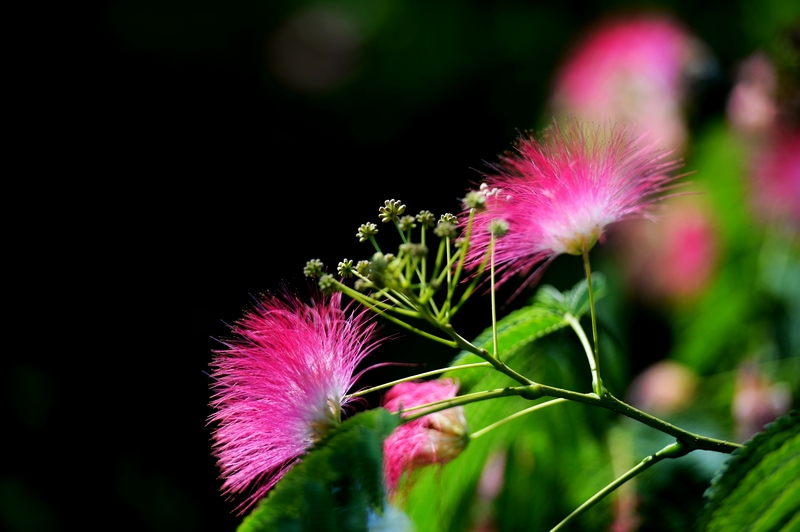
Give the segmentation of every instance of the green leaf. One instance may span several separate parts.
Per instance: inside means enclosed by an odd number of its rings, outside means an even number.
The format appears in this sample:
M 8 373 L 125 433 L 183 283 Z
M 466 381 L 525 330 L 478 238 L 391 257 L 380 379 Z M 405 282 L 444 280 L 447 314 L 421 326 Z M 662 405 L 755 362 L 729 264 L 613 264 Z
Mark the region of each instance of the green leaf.
M 511 313 L 497 323 L 498 347 L 501 359 L 507 364 L 513 365 L 520 352 L 529 344 L 568 325 L 564 318 L 567 313 L 578 318 L 589 310 L 588 285 L 585 279 L 579 282 L 571 289 L 563 293 L 548 284 L 540 287 L 533 299 L 531 305 Z M 461 384 L 460 394 L 475 389 L 488 370 L 482 368 L 478 369 L 462 370 L 446 374 L 443 376 L 458 379 Z M 472 343 L 478 347 L 492 351 L 492 329 L 487 327 Z M 483 361 L 480 357 L 463 350 L 452 361 L 451 366 L 464 365 Z M 605 295 L 606 285 L 604 276 L 596 272 L 593 276 L 594 297 L 596 302 Z M 507 385 L 506 380 L 500 385 Z
M 706 504 L 698 521 L 698 530 L 704 532 L 778 532 L 796 530 L 800 513 L 800 412 L 793 411 L 766 426 L 766 430 L 752 438 L 744 447 L 734 452 L 725 463 L 705 494 Z
M 590 304 L 587 280 L 580 280 L 573 288 L 562 293 L 550 285 L 544 285 L 537 292 L 533 299 L 533 304 L 531 308 L 540 309 L 545 312 L 562 317 L 567 314 L 579 317 L 590 310 Z M 596 301 L 603 297 L 606 291 L 605 277 L 597 272 L 593 274 L 592 284 Z
M 383 470 L 383 441 L 398 425 L 399 417 L 379 407 L 354 416 L 332 430 L 327 437 L 314 446 L 281 480 L 275 487 L 243 521 L 238 528 L 238 532 L 282 531 L 366 531 L 369 510 L 379 514 L 383 511 L 384 503 Z

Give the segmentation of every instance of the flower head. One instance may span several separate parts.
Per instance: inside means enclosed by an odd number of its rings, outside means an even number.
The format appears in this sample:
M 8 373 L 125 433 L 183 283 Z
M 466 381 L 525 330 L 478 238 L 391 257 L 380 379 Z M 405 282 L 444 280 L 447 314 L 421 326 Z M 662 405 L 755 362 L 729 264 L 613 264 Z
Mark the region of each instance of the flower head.
M 632 405 L 649 412 L 653 412 L 657 415 L 667 415 L 682 411 L 696 401 L 699 378 L 691 368 L 672 360 L 662 360 L 650 366 L 635 378 L 628 391 L 628 399 Z
M 791 409 L 792 395 L 790 385 L 786 381 L 774 382 L 763 370 L 756 359 L 750 358 L 743 359 L 738 367 L 731 409 L 737 428 L 737 440 L 743 442 L 749 439 L 756 433 L 763 430 L 764 425 L 787 413 Z
M 608 224 L 627 218 L 647 215 L 648 208 L 675 177 L 669 174 L 680 165 L 675 161 L 663 161 L 668 153 L 638 143 L 642 139 L 631 139 L 627 127 L 613 127 L 608 130 L 594 129 L 572 120 L 563 130 L 556 124 L 545 130 L 538 141 L 533 137 L 520 137 L 513 152 L 506 152 L 484 178 L 488 188 L 500 188 L 503 192 L 487 200 L 484 209 L 475 211 L 468 261 L 474 267 L 481 262 L 491 243 L 490 227 L 497 220 L 504 220 L 508 225 L 507 233 L 495 242 L 495 259 L 503 282 L 516 273 L 562 253 L 578 255 L 591 248 L 600 237 Z
M 468 443 L 467 427 L 463 407 L 456 407 L 428 415 L 401 425 L 384 441 L 384 472 L 388 488 L 391 492 L 396 488 L 403 473 L 434 463 L 446 463 L 457 457 L 461 453 Z M 448 378 L 423 382 L 408 382 L 395 385 L 384 398 L 384 408 L 392 412 L 397 412 L 411 407 L 453 398 L 457 393 L 459 385 Z
M 770 135 L 768 142 L 757 151 L 752 162 L 751 181 L 751 196 L 757 215 L 764 221 L 783 221 L 800 228 L 800 131 L 792 131 L 780 129 Z
M 619 260 L 627 286 L 635 296 L 650 304 L 679 304 L 695 300 L 704 293 L 714 279 L 719 257 L 719 238 L 714 211 L 702 202 L 680 197 L 679 201 L 664 202 L 659 224 L 642 224 L 635 221 L 619 224 L 612 233 L 616 244 L 616 256 Z
M 375 323 L 369 323 L 364 312 L 348 316 L 340 306 L 341 295 L 317 296 L 310 306 L 287 293 L 280 297 L 267 295 L 231 329 L 237 337 L 225 343 L 227 349 L 217 351 L 212 363 L 214 383 L 211 405 L 215 410 L 208 421 L 217 425 L 213 432 L 213 447 L 224 482 L 222 489 L 228 496 L 253 490 L 239 508 L 243 511 L 265 495 L 311 445 L 325 435 L 330 427 L 340 422 L 342 408 L 349 402 L 345 395 L 358 377 L 353 375 L 357 366 L 378 344 L 371 339 Z
M 686 140 L 687 128 L 681 110 L 688 80 L 711 71 L 710 56 L 703 45 L 676 21 L 666 16 L 654 13 L 607 19 L 588 31 L 574 46 L 555 77 L 551 105 L 556 115 L 570 114 L 583 120 L 599 122 L 610 119 L 635 123 L 643 129 L 651 130 L 662 147 L 680 148 Z

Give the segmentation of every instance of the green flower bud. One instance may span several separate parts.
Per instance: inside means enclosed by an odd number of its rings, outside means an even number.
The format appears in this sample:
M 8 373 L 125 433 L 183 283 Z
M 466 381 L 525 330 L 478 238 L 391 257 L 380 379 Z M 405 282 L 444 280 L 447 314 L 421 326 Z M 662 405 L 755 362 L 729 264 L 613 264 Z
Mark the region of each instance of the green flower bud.
M 322 291 L 326 294 L 330 294 L 337 290 L 337 286 L 333 276 L 329 274 L 325 274 L 320 277 L 319 282 L 319 286 Z
M 509 226 L 508 222 L 502 219 L 492 219 L 489 225 L 489 231 L 492 235 L 500 237 L 504 236 L 508 232 Z
M 376 252 L 373 256 L 370 262 L 369 276 L 368 277 L 374 287 L 385 287 L 388 280 L 390 283 L 393 276 L 390 271 L 387 271 L 389 267 L 389 262 L 383 253 Z
M 353 262 L 352 260 L 345 259 L 338 263 L 337 270 L 342 277 L 349 278 L 353 276 L 354 271 Z
M 441 216 L 439 221 L 440 223 L 445 222 L 449 223 L 456 226 L 458 221 L 456 216 L 450 213 L 446 213 Z
M 405 212 L 406 206 L 398 200 L 391 199 L 385 201 L 385 205 L 379 208 L 380 215 L 379 216 L 382 222 L 387 223 L 394 220 L 398 220 L 400 216 Z
M 401 218 L 399 222 L 400 227 L 403 232 L 407 231 L 416 227 L 415 218 L 409 215 L 406 215 Z
M 303 270 L 304 275 L 307 277 L 314 278 L 318 277 L 322 275 L 324 271 L 324 266 L 322 262 L 318 259 L 310 259 L 306 264 Z
M 381 253 L 376 252 L 373 256 L 370 264 L 370 268 L 371 272 L 376 273 L 381 273 L 387 269 L 388 262 L 385 256 Z
M 434 226 L 435 222 L 435 217 L 430 211 L 426 210 L 422 210 L 416 217 L 417 221 L 421 223 L 424 226 L 430 228 Z
M 378 229 L 375 223 L 367 223 L 366 224 L 362 224 L 359 228 L 356 236 L 358 237 L 360 242 L 363 242 L 368 240 L 370 236 L 373 236 L 378 233 Z
M 370 266 L 370 262 L 367 260 L 362 260 L 358 262 L 356 266 L 356 270 L 360 275 L 365 276 L 369 274 Z
M 434 230 L 434 233 L 441 238 L 455 238 L 457 235 L 456 226 L 450 222 L 440 221 L 437 226 Z
M 428 251 L 426 246 L 421 244 L 413 243 L 406 243 L 399 247 L 400 251 L 415 257 L 422 257 L 426 256 Z
M 464 201 L 465 205 L 470 208 L 480 210 L 485 208 L 486 196 L 480 192 L 475 191 L 471 191 L 465 196 Z

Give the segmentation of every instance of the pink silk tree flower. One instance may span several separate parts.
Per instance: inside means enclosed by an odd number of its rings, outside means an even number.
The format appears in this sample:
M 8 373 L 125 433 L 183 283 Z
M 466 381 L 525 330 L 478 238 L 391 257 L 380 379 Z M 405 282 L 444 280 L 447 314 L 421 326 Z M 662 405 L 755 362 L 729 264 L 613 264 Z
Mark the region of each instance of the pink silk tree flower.
M 483 207 L 476 210 L 467 257 L 468 266 L 474 267 L 481 263 L 490 248 L 492 227 L 501 221 L 508 225 L 506 233 L 495 240 L 495 259 L 501 284 L 518 272 L 527 272 L 534 266 L 564 253 L 581 255 L 584 248 L 588 251 L 602 235 L 606 226 L 619 220 L 649 216 L 649 208 L 676 177 L 670 173 L 680 166 L 680 161 L 666 159 L 670 153 L 655 149 L 652 144 L 644 144 L 642 138 L 633 138 L 628 127 L 593 128 L 571 120 L 563 130 L 555 122 L 539 138 L 520 136 L 513 151 L 504 153 L 497 164 L 489 165 L 493 172 L 486 175 L 482 188 L 489 191 Z M 525 284 L 536 278 L 539 267 Z M 462 228 L 468 216 L 461 216 Z
M 434 463 L 444 464 L 459 456 L 468 443 L 467 425 L 463 407 L 456 407 L 434 413 L 404 424 L 397 428 L 384 442 L 384 473 L 388 490 L 394 493 L 403 474 Z M 448 378 L 423 382 L 408 382 L 395 385 L 384 397 L 384 408 L 392 412 L 397 412 L 412 407 L 454 398 L 458 391 L 459 385 Z
M 303 454 L 333 426 L 340 422 L 341 411 L 349 402 L 345 395 L 360 375 L 353 376 L 357 366 L 379 344 L 371 338 L 375 325 L 369 321 L 366 311 L 349 315 L 341 307 L 341 293 L 328 297 L 317 295 L 310 306 L 287 293 L 280 297 L 268 295 L 231 328 L 237 337 L 224 343 L 228 349 L 217 351 L 212 363 L 214 383 L 211 405 L 215 410 L 208 422 L 217 426 L 213 431 L 213 449 L 224 481 L 223 492 L 228 496 L 253 491 L 236 509 L 243 512 L 266 494 Z
M 613 254 L 619 261 L 626 284 L 634 297 L 655 305 L 678 305 L 694 301 L 703 294 L 713 281 L 717 268 L 720 244 L 715 213 L 711 207 L 696 199 L 679 198 L 678 201 L 663 202 L 658 224 L 642 223 L 638 220 L 616 225 L 612 233 L 616 248 Z
M 741 442 L 747 441 L 755 434 L 763 430 L 764 425 L 787 413 L 790 409 L 792 404 L 792 394 L 790 384 L 784 381 L 775 382 L 765 373 L 756 359 L 752 358 L 745 358 L 739 365 L 736 378 L 731 408 L 733 417 L 736 423 L 737 440 Z
M 778 129 L 769 136 L 769 140 L 757 150 L 752 162 L 751 179 L 751 197 L 756 212 L 760 219 L 766 222 L 774 222 L 778 221 L 790 224 L 800 229 L 800 130 L 793 131 Z
M 557 116 L 570 115 L 586 121 L 603 122 L 609 120 L 621 120 L 637 124 L 641 131 L 650 130 L 661 147 L 680 150 L 686 141 L 687 128 L 682 111 L 688 79 L 710 70 L 709 56 L 701 42 L 691 35 L 676 21 L 666 16 L 654 14 L 619 17 L 606 20 L 591 29 L 573 45 L 556 75 L 553 83 L 550 107 Z

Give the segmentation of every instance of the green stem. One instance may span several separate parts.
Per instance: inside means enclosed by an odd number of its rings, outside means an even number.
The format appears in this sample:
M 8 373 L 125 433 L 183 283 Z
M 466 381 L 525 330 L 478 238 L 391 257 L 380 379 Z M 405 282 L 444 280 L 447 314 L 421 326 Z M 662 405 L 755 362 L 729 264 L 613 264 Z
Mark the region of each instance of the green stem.
M 454 398 L 416 406 L 401 410 L 401 414 L 407 412 L 415 412 L 408 416 L 403 416 L 401 423 L 406 423 L 420 418 L 430 414 L 451 408 L 490 399 L 520 395 L 520 390 L 517 388 L 504 388 L 492 390 L 483 391 L 456 397 Z
M 534 382 L 513 370 L 487 351 L 486 349 L 477 347 L 456 333 L 451 324 L 440 325 L 438 326 L 453 339 L 459 348 L 477 355 L 491 364 L 495 369 L 508 376 L 514 380 L 524 385 L 532 385 Z
M 455 281 L 457 284 L 465 264 L 466 254 L 469 247 L 469 240 L 470 242 L 472 228 L 475 216 L 475 209 L 471 209 L 469 214 L 467 226 L 464 235 L 464 242 L 459 250 L 460 256 L 459 261 L 456 267 L 455 277 Z
M 713 438 L 704 437 L 685 430 L 641 411 L 617 399 L 609 393 L 602 397 L 598 397 L 595 393 L 585 394 L 535 383 L 524 386 L 511 387 L 469 394 L 452 399 L 409 408 L 408 411 L 426 409 L 424 413 L 414 415 L 414 419 L 445 409 L 488 399 L 517 395 L 532 400 L 545 396 L 555 397 L 601 407 L 629 417 L 664 433 L 674 437 L 690 450 L 705 450 L 729 454 L 743 446 L 739 444 Z
M 408 277 L 409 281 L 413 279 L 413 275 L 412 272 L 416 274 L 421 283 L 420 288 L 421 295 L 423 292 L 425 281 L 424 277 L 419 267 L 421 259 L 416 257 L 413 257 L 410 262 L 409 267 Z
M 430 307 L 434 315 L 438 317 L 441 313 L 435 301 L 432 298 L 427 300 L 427 303 Z M 423 304 L 425 303 L 421 300 L 420 300 Z
M 434 267 L 432 275 L 432 279 L 437 279 L 441 271 L 442 264 L 442 260 L 444 255 L 445 245 L 445 239 L 440 239 L 436 257 L 434 264 Z
M 499 361 L 499 356 L 497 332 L 496 302 L 495 285 L 495 250 L 496 236 L 492 233 L 490 242 L 491 250 L 490 279 L 491 291 L 491 304 L 492 326 L 493 351 L 495 356 Z
M 341 284 L 343 292 L 363 305 L 369 308 L 386 319 L 402 327 L 423 337 L 443 344 L 449 347 L 458 347 L 458 343 L 437 336 L 415 327 L 393 316 L 387 312 L 383 311 L 370 300 L 358 292 L 349 288 Z M 413 317 L 419 317 L 419 313 L 415 313 Z M 393 307 L 388 310 L 398 311 Z
M 638 464 L 608 485 L 589 499 L 553 528 L 549 532 L 556 532 L 561 529 L 572 520 L 586 511 L 627 481 L 661 461 L 668 458 L 679 458 L 694 450 L 684 445 L 680 440 L 667 446 L 655 453 L 645 458 Z
M 376 251 L 376 252 L 381 253 L 380 247 L 378 245 L 376 241 L 372 235 L 369 235 L 369 239 L 373 245 Z
M 450 238 L 448 236 L 445 240 L 446 244 L 446 254 L 447 266 L 446 275 L 448 286 L 448 296 L 450 296 L 450 287 L 452 279 L 450 264 L 451 262 L 451 257 Z
M 511 415 L 477 431 L 470 435 L 470 441 L 480 437 L 493 430 L 511 421 L 528 414 L 555 404 L 566 402 L 566 399 L 558 398 L 535 405 Z
M 415 375 L 400 379 L 384 384 L 349 394 L 343 397 L 346 399 L 363 396 L 375 391 L 391 387 L 398 384 L 415 380 L 443 373 L 464 369 L 484 367 L 492 367 L 488 362 L 482 362 L 480 363 L 468 364 L 443 368 Z
M 484 273 L 486 265 L 489 261 L 489 253 L 486 253 L 482 261 L 476 269 L 472 280 L 461 296 L 457 304 L 454 306 L 450 315 L 452 317 L 468 299 L 472 294 L 480 281 L 480 277 Z
M 467 227 L 464 234 L 463 245 L 459 248 L 454 258 L 457 262 L 454 275 L 450 276 L 452 267 L 450 259 L 450 239 L 447 237 L 448 262 L 447 269 L 447 292 L 446 301 L 444 307 L 445 312 L 443 316 L 444 321 L 448 321 L 452 314 L 450 310 L 456 287 L 459 283 L 460 277 L 465 263 L 465 259 L 475 213 L 475 209 L 471 209 L 468 219 Z
M 403 243 L 407 243 L 408 241 L 406 236 L 402 230 L 397 220 L 393 220 L 393 222 L 399 233 L 403 242 Z
M 451 318 L 457 314 L 457 313 L 463 305 L 472 294 L 476 288 L 480 279 L 479 275 L 476 275 L 467 287 L 461 296 L 457 304 L 452 307 L 450 311 L 449 316 Z
M 601 398 L 596 393 L 584 394 L 540 384 L 536 384 L 540 393 L 544 396 L 558 397 L 604 408 L 616 412 L 678 439 L 692 449 L 714 451 L 729 454 L 743 445 L 713 438 L 704 437 L 685 430 L 639 410 L 619 400 L 608 392 Z
M 394 288 L 385 288 L 387 289 L 382 289 L 380 293 L 385 294 L 388 298 L 391 292 L 400 303 L 407 307 L 411 309 L 417 308 L 403 292 Z
M 401 307 L 390 305 L 361 293 L 338 281 L 334 280 L 338 290 L 339 290 L 351 298 L 361 303 L 374 309 L 379 308 L 409 317 L 419 317 L 419 313 L 415 311 Z M 395 300 L 399 306 L 400 301 Z
M 427 256 L 421 260 L 421 280 L 423 287 L 427 287 L 427 270 L 426 266 L 427 262 Z M 426 237 L 425 226 L 426 225 L 422 224 L 421 231 L 421 237 L 420 241 L 422 246 L 425 247 L 426 245 Z
M 447 258 L 448 262 L 445 266 L 446 269 L 441 271 L 436 279 L 437 282 L 444 283 L 447 277 L 448 289 L 448 298 L 451 298 L 453 294 L 455 289 L 455 285 L 451 283 L 452 279 L 451 278 L 452 268 L 455 263 L 459 259 L 460 255 L 457 254 L 453 257 L 448 251 Z M 449 239 L 446 239 L 447 243 L 447 247 L 449 250 Z
M 583 243 L 583 258 L 587 280 L 592 328 L 594 351 L 594 358 L 595 368 L 593 371 L 593 387 L 596 394 L 602 396 L 607 392 L 600 377 L 599 360 L 599 352 L 594 295 L 589 257 L 589 251 L 585 240 Z
M 589 364 L 592 376 L 592 388 L 598 396 L 603 395 L 599 392 L 602 390 L 602 383 L 596 361 L 591 346 L 585 333 L 577 318 L 566 312 L 564 319 L 573 329 L 583 345 Z
M 406 314 L 412 316 L 417 316 L 416 311 L 413 311 L 410 305 L 393 297 L 388 288 L 384 288 L 375 293 L 379 297 L 385 297 L 399 307 L 413 313 L 414 314 Z M 396 308 L 381 302 L 373 297 L 361 294 L 363 297 L 367 297 L 372 301 L 373 301 L 379 306 L 383 306 L 388 309 Z M 355 271 L 354 275 L 363 281 L 371 284 L 371 282 L 368 277 L 364 276 Z M 343 289 L 341 290 L 352 297 L 351 292 L 354 292 L 359 295 L 360 293 L 351 289 L 348 293 Z M 340 287 L 350 288 L 342 283 L 338 283 Z

